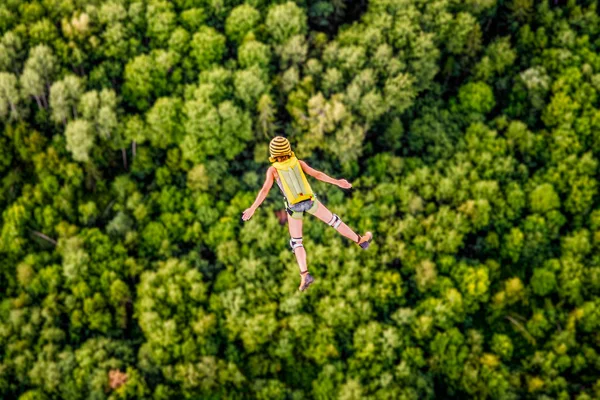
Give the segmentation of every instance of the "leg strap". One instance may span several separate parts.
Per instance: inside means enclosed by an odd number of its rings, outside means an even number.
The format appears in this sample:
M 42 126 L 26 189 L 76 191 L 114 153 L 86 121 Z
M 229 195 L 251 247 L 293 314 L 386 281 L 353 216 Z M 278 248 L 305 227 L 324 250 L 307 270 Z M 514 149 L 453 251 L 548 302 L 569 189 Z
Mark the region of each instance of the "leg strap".
M 293 214 L 293 210 L 290 209 L 289 205 L 285 196 L 283 198 L 285 209 L 285 210 L 291 217 Z
M 301 247 L 303 247 L 302 238 L 303 237 L 298 238 L 294 238 L 292 237 L 289 243 L 291 248 L 292 248 L 292 252 L 295 252 L 295 249 Z
M 337 230 L 342 222 L 338 215 L 334 214 L 333 214 L 331 219 L 328 224 L 330 226 Z

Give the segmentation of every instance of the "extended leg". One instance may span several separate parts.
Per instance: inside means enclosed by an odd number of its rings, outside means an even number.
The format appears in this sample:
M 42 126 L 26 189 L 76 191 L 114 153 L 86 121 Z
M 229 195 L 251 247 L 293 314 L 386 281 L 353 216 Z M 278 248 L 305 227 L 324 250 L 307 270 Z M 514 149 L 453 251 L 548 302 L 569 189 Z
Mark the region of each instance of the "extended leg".
M 314 215 L 324 222 L 336 229 L 340 234 L 360 245 L 363 249 L 367 248 L 372 238 L 372 234 L 366 231 L 365 235 L 361 236 L 356 233 L 349 227 L 335 214 L 334 214 L 321 203 L 320 202 Z
M 299 219 L 288 217 L 288 225 L 290 236 L 291 236 L 290 245 L 296 257 L 301 273 L 307 270 L 306 252 L 303 245 L 302 239 L 303 221 Z
M 288 217 L 288 226 L 291 238 L 290 241 L 290 245 L 295 255 L 300 269 L 301 279 L 299 290 L 304 291 L 314 282 L 314 278 L 308 273 L 307 263 L 306 259 L 307 257 L 302 238 L 302 228 L 303 224 L 302 220 L 291 217 Z

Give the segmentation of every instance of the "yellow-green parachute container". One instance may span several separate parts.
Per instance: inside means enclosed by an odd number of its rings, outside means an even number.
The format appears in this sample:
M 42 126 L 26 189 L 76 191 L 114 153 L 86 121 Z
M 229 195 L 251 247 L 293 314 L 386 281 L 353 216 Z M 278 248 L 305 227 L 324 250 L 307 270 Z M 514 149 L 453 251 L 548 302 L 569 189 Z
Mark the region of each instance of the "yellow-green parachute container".
M 281 184 L 280 186 L 290 206 L 305 200 L 313 199 L 314 195 L 297 158 L 293 156 L 282 162 L 276 162 L 272 164 L 277 170 Z

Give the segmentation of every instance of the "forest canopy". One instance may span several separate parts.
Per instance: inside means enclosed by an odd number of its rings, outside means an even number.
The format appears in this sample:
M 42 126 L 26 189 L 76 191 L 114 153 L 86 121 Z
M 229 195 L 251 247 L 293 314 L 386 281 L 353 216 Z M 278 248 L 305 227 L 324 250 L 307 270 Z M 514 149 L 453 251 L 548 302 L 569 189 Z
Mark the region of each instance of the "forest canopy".
M 82 399 L 405 399 L 462 398 L 600 399 L 600 204 L 598 189 L 600 146 L 600 20 L 596 1 L 470 0 L 273 1 L 163 0 L 2 0 L 0 10 L 0 398 L 25 400 Z M 288 244 L 288 227 L 280 223 L 281 195 L 274 189 L 251 220 L 242 224 L 241 212 L 252 204 L 268 166 L 268 142 L 277 134 L 289 138 L 297 157 L 331 176 L 348 179 L 355 187 L 349 192 L 311 180 L 320 200 L 357 231 L 371 230 L 376 238 L 366 253 L 316 219 L 307 219 L 303 232 L 309 267 L 317 281 L 306 294 L 297 292 L 298 269 Z

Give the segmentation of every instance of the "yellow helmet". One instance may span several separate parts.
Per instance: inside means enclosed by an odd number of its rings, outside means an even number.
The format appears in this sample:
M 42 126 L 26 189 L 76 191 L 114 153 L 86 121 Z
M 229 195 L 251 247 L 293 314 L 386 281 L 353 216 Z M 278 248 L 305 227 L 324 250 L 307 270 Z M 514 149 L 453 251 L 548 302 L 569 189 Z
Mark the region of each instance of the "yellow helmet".
M 269 159 L 272 163 L 276 161 L 275 157 L 291 156 L 295 156 L 291 149 L 289 141 L 285 138 L 281 136 L 277 136 L 272 139 L 269 145 L 269 149 L 271 157 Z

